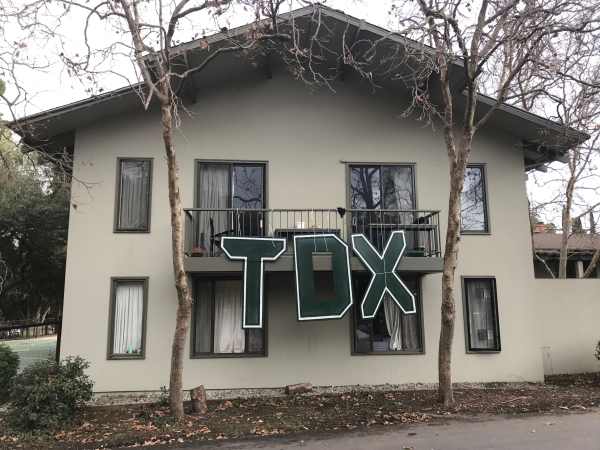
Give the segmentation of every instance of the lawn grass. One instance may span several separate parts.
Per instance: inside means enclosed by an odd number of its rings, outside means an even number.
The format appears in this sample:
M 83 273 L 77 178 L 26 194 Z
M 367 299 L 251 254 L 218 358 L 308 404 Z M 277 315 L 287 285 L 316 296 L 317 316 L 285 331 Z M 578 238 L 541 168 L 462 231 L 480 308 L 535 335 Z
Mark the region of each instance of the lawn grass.
M 19 355 L 20 361 L 19 369 L 22 370 L 37 361 L 48 359 L 49 357 L 53 358 L 55 355 L 57 341 L 56 336 L 47 336 L 45 337 L 25 339 L 20 339 L 0 341 L 2 343 L 7 345 Z

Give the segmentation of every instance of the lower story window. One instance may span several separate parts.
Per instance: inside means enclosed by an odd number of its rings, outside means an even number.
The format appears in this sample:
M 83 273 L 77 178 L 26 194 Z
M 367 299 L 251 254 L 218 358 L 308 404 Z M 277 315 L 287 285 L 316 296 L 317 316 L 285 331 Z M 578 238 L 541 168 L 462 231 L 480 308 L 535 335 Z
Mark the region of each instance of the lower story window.
M 147 278 L 113 278 L 110 311 L 110 335 L 108 357 L 116 359 L 143 358 L 145 353 L 145 331 L 147 296 Z
M 354 277 L 354 296 L 356 300 L 353 309 L 353 352 L 359 354 L 398 353 L 419 353 L 423 351 L 420 288 L 420 280 L 416 277 L 403 277 L 403 281 L 415 296 L 417 312 L 413 314 L 405 314 L 389 295 L 385 294 L 376 314 L 373 319 L 361 319 L 360 304 L 370 280 L 366 277 Z
M 496 290 L 496 283 L 494 278 L 488 277 L 474 277 L 472 278 L 463 278 L 463 291 L 465 307 L 465 318 L 467 347 L 468 351 L 501 351 Z
M 194 285 L 195 292 L 193 317 L 192 350 L 193 356 L 231 356 L 238 355 L 265 356 L 265 329 L 242 329 L 243 310 L 242 295 L 242 279 L 235 279 L 197 279 Z

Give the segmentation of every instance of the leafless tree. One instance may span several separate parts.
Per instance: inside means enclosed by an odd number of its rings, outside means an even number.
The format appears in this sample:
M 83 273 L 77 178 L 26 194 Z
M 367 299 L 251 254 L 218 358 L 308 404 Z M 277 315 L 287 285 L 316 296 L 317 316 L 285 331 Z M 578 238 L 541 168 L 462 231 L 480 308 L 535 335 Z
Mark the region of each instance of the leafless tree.
M 282 6 L 299 3 L 280 0 L 151 0 L 143 2 L 135 0 L 28 0 L 25 7 L 12 5 L 11 0 L 0 0 L 6 4 L 3 15 L 17 22 L 21 29 L 36 30 L 43 37 L 60 36 L 61 26 L 70 13 L 77 14 L 83 33 L 84 51 L 79 54 L 66 50 L 59 56 L 72 74 L 94 80 L 107 73 L 130 81 L 131 77 L 103 65 L 103 59 L 116 56 L 133 63 L 133 78 L 142 82 L 135 86 L 145 107 L 160 109 L 163 144 L 167 160 L 174 271 L 178 302 L 177 317 L 172 349 L 170 388 L 170 405 L 174 417 L 182 418 L 182 375 L 183 347 L 188 330 L 191 311 L 191 295 L 183 264 L 183 235 L 182 208 L 173 133 L 186 106 L 181 100 L 182 82 L 187 76 L 201 71 L 222 54 L 237 53 L 252 57 L 276 54 L 286 63 L 291 73 L 308 84 L 327 86 L 348 67 L 376 87 L 382 79 L 402 83 L 411 93 L 405 112 L 441 127 L 449 161 L 450 186 L 442 284 L 441 329 L 439 352 L 440 399 L 446 404 L 453 403 L 451 361 L 455 314 L 454 281 L 459 249 L 461 196 L 465 173 L 474 136 L 502 104 L 516 99 L 515 88 L 519 74 L 528 69 L 535 70 L 565 35 L 586 36 L 596 30 L 596 5 L 590 0 L 483 0 L 476 2 L 457 0 L 398 0 L 393 7 L 401 37 L 392 33 L 377 39 L 366 38 L 349 25 L 343 34 L 341 49 L 332 49 L 328 35 L 332 32 L 321 18 L 321 8 L 314 6 L 308 32 L 301 33 L 292 15 L 279 15 Z M 225 45 L 216 45 L 202 33 L 196 44 L 202 51 L 202 60 L 193 66 L 182 64 L 179 43 L 190 29 L 190 22 L 199 23 L 208 19 L 218 25 L 222 17 L 246 13 L 252 23 L 238 34 L 222 29 Z M 92 36 L 106 27 L 118 35 L 114 42 L 97 46 Z M 481 108 L 482 91 L 492 96 L 492 103 Z M 339 63 L 329 71 L 331 58 Z
M 334 76 L 321 67 L 324 53 L 328 52 L 321 39 L 330 31 L 321 20 L 321 10 L 315 7 L 310 18 L 312 34 L 301 39 L 293 14 L 279 15 L 282 5 L 292 3 L 285 0 L 158 0 L 145 1 L 131 0 L 97 0 L 89 1 L 67 0 L 30 0 L 23 2 L 4 0 L 0 4 L 0 16 L 33 36 L 57 42 L 66 47 L 60 52 L 60 59 L 71 75 L 88 79 L 95 94 L 99 88 L 99 79 L 108 74 L 133 84 L 146 110 L 157 107 L 160 111 L 162 138 L 167 163 L 174 281 L 177 294 L 177 313 L 172 348 L 170 379 L 170 406 L 173 416 L 179 419 L 183 417 L 182 381 L 184 346 L 189 327 L 192 303 L 191 291 L 184 265 L 184 245 L 183 214 L 176 149 L 173 139 L 174 129 L 180 124 L 180 114 L 186 110 L 182 97 L 184 79 L 201 71 L 222 54 L 237 53 L 250 58 L 259 58 L 274 53 L 283 59 L 294 76 L 311 85 L 328 85 Z M 83 35 L 83 51 L 75 52 L 65 46 L 63 36 L 66 24 L 78 23 Z M 179 44 L 187 38 L 198 38 L 193 42 L 201 52 L 201 61 L 194 65 L 182 64 L 182 52 Z M 220 18 L 243 16 L 251 22 L 249 26 L 234 32 L 220 25 Z M 14 75 L 12 84 L 14 98 L 5 97 L 5 103 L 14 108 L 28 92 Z M 133 62 L 132 73 L 121 72 L 104 64 L 107 59 Z M 210 24 L 203 29 L 220 28 L 220 44 L 205 37 L 205 32 L 198 33 L 198 23 Z M 4 70 L 15 74 L 15 64 L 23 63 L 16 53 L 5 54 Z M 110 42 L 94 40 L 96 34 L 106 33 L 106 29 L 118 36 Z M 309 8 L 312 2 L 302 1 Z M 29 65 L 44 63 L 36 61 Z
M 415 78 L 412 107 L 421 111 L 442 129 L 449 162 L 450 185 L 442 283 L 441 328 L 439 344 L 439 399 L 446 405 L 453 403 L 451 362 L 456 310 L 455 297 L 455 271 L 459 254 L 461 198 L 466 167 L 468 163 L 474 137 L 503 103 L 516 101 L 515 88 L 521 72 L 535 73 L 564 38 L 573 35 L 585 39 L 598 29 L 598 11 L 594 2 L 575 0 L 481 0 L 472 3 L 460 0 L 397 1 L 394 6 L 401 34 L 431 48 L 431 53 L 423 52 L 423 57 L 431 59 L 437 76 L 426 80 Z M 492 102 L 483 107 L 481 93 L 485 93 L 492 98 Z
M 570 239 L 574 233 L 581 234 L 582 230 L 574 227 L 574 223 L 587 222 L 591 234 L 595 230 L 594 217 L 600 208 L 600 175 L 597 171 L 600 158 L 600 63 L 597 57 L 600 52 L 600 42 L 596 39 L 582 39 L 576 35 L 571 35 L 555 48 L 553 58 L 548 60 L 534 73 L 521 73 L 515 93 L 521 93 L 520 103 L 523 108 L 535 111 L 545 110 L 551 118 L 569 128 L 575 128 L 590 135 L 588 140 L 572 148 L 566 156 L 565 164 L 554 164 L 544 167 L 545 173 L 539 174 L 531 173 L 537 189 L 553 193 L 549 198 L 540 199 L 530 198 L 532 214 L 536 216 L 544 215 L 552 220 L 558 215 L 562 232 L 559 250 L 558 273 L 554 273 L 548 265 L 544 264 L 551 277 L 566 278 Z M 594 271 L 600 258 L 600 249 L 593 252 L 591 260 L 581 277 L 588 278 Z M 543 259 L 541 255 L 535 255 L 538 260 Z

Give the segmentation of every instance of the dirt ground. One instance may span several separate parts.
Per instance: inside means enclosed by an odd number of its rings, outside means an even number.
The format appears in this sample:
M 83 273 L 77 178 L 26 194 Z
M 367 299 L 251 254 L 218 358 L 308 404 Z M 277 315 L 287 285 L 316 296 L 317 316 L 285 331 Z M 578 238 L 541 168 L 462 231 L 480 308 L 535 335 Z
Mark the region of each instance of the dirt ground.
M 377 392 L 353 392 L 331 395 L 304 395 L 274 398 L 209 401 L 209 413 L 204 416 L 188 415 L 182 423 L 175 423 L 168 417 L 168 408 L 158 405 L 108 406 L 86 408 L 78 422 L 62 430 L 47 434 L 31 435 L 18 435 L 8 429 L 0 418 L 0 448 L 49 449 L 88 449 L 170 445 L 174 447 L 196 442 L 304 433 L 318 433 L 348 430 L 366 430 L 372 427 L 388 427 L 409 424 L 444 422 L 453 419 L 490 415 L 512 416 L 545 413 L 566 413 L 572 411 L 584 411 L 600 406 L 600 374 L 588 374 L 580 376 L 550 377 L 545 385 L 528 385 L 518 389 L 502 385 L 490 385 L 483 389 L 455 390 L 455 405 L 447 410 L 437 403 L 436 392 L 428 390 Z

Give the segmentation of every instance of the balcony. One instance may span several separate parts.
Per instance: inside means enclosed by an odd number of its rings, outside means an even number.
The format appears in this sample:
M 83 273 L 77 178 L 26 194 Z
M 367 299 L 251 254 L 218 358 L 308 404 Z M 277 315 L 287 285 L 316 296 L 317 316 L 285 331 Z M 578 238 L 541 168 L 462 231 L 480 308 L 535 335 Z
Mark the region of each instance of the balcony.
M 374 247 L 381 251 L 392 231 L 404 230 L 407 248 L 398 268 L 399 271 L 426 273 L 440 272 L 442 267 L 439 230 L 439 211 L 417 210 L 376 210 L 336 208 L 332 209 L 212 209 L 190 208 L 184 210 L 186 222 L 186 271 L 191 272 L 235 272 L 241 270 L 241 262 L 227 260 L 220 247 L 221 238 L 225 236 L 244 237 L 264 237 L 285 238 L 288 244 L 286 253 L 276 261 L 265 265 L 266 271 L 293 271 L 293 239 L 294 235 L 335 234 L 350 245 L 350 234 L 362 233 L 370 240 Z M 314 270 L 331 270 L 330 256 L 325 254 L 314 254 Z M 361 271 L 366 270 L 356 257 L 352 257 L 352 270 Z

